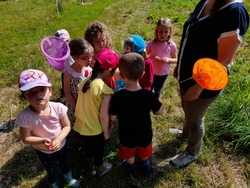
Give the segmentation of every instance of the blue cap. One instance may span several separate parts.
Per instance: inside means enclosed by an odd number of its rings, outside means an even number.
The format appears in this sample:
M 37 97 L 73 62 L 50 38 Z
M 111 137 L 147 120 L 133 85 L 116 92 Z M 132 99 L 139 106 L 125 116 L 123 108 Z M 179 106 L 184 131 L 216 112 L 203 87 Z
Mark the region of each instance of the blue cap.
M 146 46 L 145 42 L 143 38 L 137 35 L 132 35 L 131 37 L 133 40 L 134 44 L 134 48 L 135 52 L 140 53 L 145 50 Z

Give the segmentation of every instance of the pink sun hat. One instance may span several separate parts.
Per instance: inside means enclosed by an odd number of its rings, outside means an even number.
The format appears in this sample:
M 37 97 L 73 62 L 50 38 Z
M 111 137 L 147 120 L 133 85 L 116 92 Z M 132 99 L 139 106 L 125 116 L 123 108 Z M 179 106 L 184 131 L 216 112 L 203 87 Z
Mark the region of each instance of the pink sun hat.
M 63 39 L 56 36 L 48 36 L 44 38 L 43 38 L 40 45 L 41 50 L 45 56 L 48 62 L 51 66 L 57 70 L 62 71 L 66 66 L 66 62 L 70 54 L 70 49 L 68 45 Z

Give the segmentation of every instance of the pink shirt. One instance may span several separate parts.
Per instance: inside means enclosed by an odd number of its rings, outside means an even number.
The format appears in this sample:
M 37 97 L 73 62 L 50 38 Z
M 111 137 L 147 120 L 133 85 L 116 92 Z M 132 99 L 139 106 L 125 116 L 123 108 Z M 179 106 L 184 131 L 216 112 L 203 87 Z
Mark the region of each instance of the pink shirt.
M 157 56 L 161 58 L 165 57 L 172 58 L 175 53 L 177 52 L 177 48 L 175 43 L 173 42 L 165 42 L 161 43 L 159 42 L 151 41 L 147 44 L 146 49 L 147 53 L 151 56 L 149 57 L 153 57 Z M 169 74 L 170 64 L 166 63 L 158 62 L 156 62 L 152 60 L 154 64 L 154 74 L 160 76 L 164 75 Z
M 16 120 L 16 124 L 21 127 L 29 129 L 32 136 L 42 137 L 49 138 L 53 140 L 61 133 L 62 127 L 62 126 L 60 122 L 60 118 L 64 117 L 67 113 L 67 107 L 61 103 L 51 102 L 49 102 L 50 107 L 51 111 L 49 115 L 43 116 L 36 113 L 31 110 L 30 107 L 25 108 L 22 112 L 18 113 Z M 56 151 L 49 151 L 45 146 L 44 144 L 40 144 L 38 145 L 33 145 L 34 148 L 48 154 L 55 152 Z M 61 146 L 59 150 L 65 145 L 66 141 L 66 139 L 64 139 L 61 144 Z

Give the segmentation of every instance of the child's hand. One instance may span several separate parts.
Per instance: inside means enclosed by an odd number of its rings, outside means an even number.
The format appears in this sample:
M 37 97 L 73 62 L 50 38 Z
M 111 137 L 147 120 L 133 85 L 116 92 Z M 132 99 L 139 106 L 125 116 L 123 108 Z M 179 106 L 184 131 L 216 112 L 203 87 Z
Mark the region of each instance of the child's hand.
M 105 141 L 110 139 L 110 132 L 106 132 L 105 134 L 104 132 L 104 139 Z
M 161 61 L 161 58 L 159 56 L 155 56 L 156 61 Z
M 51 139 L 47 138 L 45 138 L 44 143 L 44 144 L 48 149 L 49 150 L 50 150 L 51 142 L 52 142 Z
M 166 57 L 165 57 L 161 59 L 163 60 L 162 61 L 165 63 L 169 63 L 170 59 Z
M 61 141 L 58 139 L 56 139 L 52 141 L 49 149 L 50 151 L 54 151 L 59 149 L 61 145 Z

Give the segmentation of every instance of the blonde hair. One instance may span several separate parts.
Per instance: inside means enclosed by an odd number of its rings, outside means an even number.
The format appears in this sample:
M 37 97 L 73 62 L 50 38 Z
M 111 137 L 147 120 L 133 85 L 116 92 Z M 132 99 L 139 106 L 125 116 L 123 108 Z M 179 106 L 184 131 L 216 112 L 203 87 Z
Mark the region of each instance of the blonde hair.
M 168 37 L 166 38 L 166 42 L 170 42 L 171 38 L 172 30 L 172 21 L 168 18 L 160 18 L 157 23 L 154 34 L 154 41 L 157 41 L 155 42 L 159 41 L 157 33 L 160 26 L 162 25 L 170 28 L 170 33 Z

